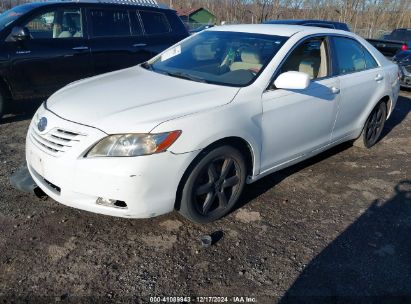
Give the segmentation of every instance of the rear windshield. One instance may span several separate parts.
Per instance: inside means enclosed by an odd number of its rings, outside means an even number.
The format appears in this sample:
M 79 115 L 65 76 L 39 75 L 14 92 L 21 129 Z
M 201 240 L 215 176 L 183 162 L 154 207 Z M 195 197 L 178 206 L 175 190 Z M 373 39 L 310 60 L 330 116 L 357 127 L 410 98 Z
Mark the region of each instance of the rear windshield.
M 407 41 L 411 41 L 411 30 L 395 30 L 388 38 L 392 40 Z
M 31 8 L 27 6 L 23 5 L 24 6 L 18 6 L 11 9 L 0 14 L 0 30 L 4 29 L 7 26 L 29 11 L 31 10 Z

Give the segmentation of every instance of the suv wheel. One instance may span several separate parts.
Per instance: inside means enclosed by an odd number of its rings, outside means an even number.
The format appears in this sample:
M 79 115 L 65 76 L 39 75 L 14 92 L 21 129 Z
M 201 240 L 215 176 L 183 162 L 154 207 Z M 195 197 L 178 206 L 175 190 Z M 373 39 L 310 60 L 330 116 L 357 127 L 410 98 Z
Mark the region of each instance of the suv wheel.
M 386 105 L 384 102 L 380 102 L 373 110 L 370 114 L 366 122 L 363 130 L 360 136 L 354 143 L 355 146 L 363 148 L 371 148 L 378 140 L 381 135 L 383 129 L 385 124 L 387 113 Z
M 179 212 L 185 217 L 190 220 L 197 223 L 209 223 L 222 217 L 228 213 L 236 204 L 244 188 L 246 175 L 246 167 L 243 155 L 236 149 L 230 146 L 221 146 L 211 151 L 198 161 L 190 173 L 183 188 Z

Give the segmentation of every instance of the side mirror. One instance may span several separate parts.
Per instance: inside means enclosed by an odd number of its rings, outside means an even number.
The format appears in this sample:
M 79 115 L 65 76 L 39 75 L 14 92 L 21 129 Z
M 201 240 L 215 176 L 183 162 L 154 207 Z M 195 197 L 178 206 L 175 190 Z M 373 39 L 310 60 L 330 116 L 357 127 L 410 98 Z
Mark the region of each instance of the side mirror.
M 24 27 L 17 26 L 13 28 L 11 32 L 11 36 L 14 40 L 18 41 L 22 41 L 27 40 L 30 38 L 30 34 L 28 29 Z
M 289 71 L 284 73 L 280 74 L 274 82 L 275 87 L 281 89 L 300 89 L 300 90 L 308 88 L 310 84 L 311 80 L 309 75 L 305 73 L 294 71 Z

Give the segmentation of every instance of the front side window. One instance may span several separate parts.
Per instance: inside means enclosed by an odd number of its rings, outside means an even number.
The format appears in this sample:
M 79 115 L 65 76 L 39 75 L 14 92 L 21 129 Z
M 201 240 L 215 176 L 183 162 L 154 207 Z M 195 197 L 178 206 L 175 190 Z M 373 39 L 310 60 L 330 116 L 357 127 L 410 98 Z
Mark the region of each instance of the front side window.
M 329 75 L 328 63 L 329 62 L 328 58 L 327 45 L 326 39 L 322 37 L 311 38 L 305 41 L 296 47 L 287 58 L 280 70 L 280 73 L 291 71 L 296 71 L 305 73 L 309 75 L 311 79 L 314 79 L 326 77 Z
M 91 15 L 92 35 L 94 37 L 103 37 L 126 36 L 131 36 L 131 31 L 130 20 L 128 11 L 122 10 L 99 9 L 95 9 L 91 11 L 90 17 Z
M 366 69 L 366 61 L 363 48 L 361 44 L 352 39 L 343 37 L 333 37 L 338 67 L 338 74 L 344 74 L 362 71 Z
M 212 31 L 204 31 L 177 45 L 157 56 L 147 63 L 142 65 L 145 68 L 172 76 L 203 82 L 224 85 L 241 87 L 249 84 L 254 81 L 273 57 L 283 45 L 288 38 L 284 37 L 268 35 L 234 32 Z
M 161 13 L 154 12 L 148 11 L 140 11 L 140 15 L 143 23 L 146 34 L 150 35 L 157 34 L 162 34 L 170 32 L 170 27 L 167 19 L 165 15 Z
M 79 9 L 58 9 L 38 15 L 24 25 L 30 32 L 31 39 L 53 39 L 76 38 L 83 38 L 83 28 L 81 10 Z

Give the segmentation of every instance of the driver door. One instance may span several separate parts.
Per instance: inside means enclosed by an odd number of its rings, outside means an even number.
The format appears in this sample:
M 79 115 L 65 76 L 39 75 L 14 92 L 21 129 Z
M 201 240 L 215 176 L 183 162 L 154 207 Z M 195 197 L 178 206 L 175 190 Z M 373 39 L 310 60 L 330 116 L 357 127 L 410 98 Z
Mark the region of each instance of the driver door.
M 339 78 L 332 76 L 330 49 L 327 37 L 316 37 L 307 39 L 294 48 L 283 63 L 276 75 L 289 71 L 297 71 L 309 74 L 312 80 L 308 88 L 301 90 L 294 90 L 276 89 L 273 84 L 262 95 L 263 111 L 262 129 L 263 133 L 263 143 L 261 159 L 261 172 L 290 163 L 329 144 L 337 112 L 339 100 Z
M 91 57 L 85 33 L 83 9 L 71 7 L 67 8 L 53 8 L 39 13 L 20 25 L 27 28 L 30 33 L 30 38 L 20 41 L 13 41 L 9 36 L 7 44 L 11 60 L 11 82 L 17 98 L 42 98 L 48 96 L 69 83 L 92 75 Z

